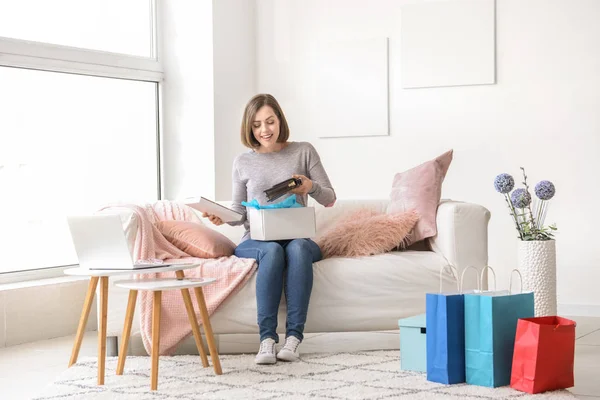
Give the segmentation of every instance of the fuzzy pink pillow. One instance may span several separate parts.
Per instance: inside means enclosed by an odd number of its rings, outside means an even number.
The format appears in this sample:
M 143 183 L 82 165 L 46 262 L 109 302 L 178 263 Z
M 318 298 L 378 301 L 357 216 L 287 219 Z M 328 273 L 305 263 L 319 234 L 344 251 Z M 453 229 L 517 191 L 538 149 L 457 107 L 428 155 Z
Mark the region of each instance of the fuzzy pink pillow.
M 415 211 L 393 214 L 386 214 L 367 209 L 361 209 L 340 220 L 316 240 L 323 254 L 323 258 L 365 256 L 388 252 L 398 247 L 403 249 L 406 245 L 408 236 L 420 217 Z
M 232 241 L 222 234 L 200 223 L 184 221 L 162 221 L 155 224 L 158 229 L 168 241 L 181 250 L 193 257 L 202 258 L 216 258 L 233 255 L 236 246 Z
M 453 149 L 434 159 L 426 162 L 407 171 L 395 175 L 393 182 L 391 194 L 391 200 L 387 210 L 388 215 L 415 209 L 420 216 L 408 245 L 436 235 L 437 231 L 436 219 L 438 206 L 441 198 L 442 184 L 453 158 Z

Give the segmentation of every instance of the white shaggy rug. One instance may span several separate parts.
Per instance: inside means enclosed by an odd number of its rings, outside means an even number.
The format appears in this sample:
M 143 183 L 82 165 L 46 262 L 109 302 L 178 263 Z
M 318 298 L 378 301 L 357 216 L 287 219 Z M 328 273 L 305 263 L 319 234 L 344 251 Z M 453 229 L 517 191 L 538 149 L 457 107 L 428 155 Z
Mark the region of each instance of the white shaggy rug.
M 331 399 L 409 399 L 420 400 L 431 399 L 474 400 L 497 399 L 575 399 L 569 391 L 559 391 L 535 395 L 524 394 L 507 387 L 493 389 L 462 384 L 449 386 L 428 382 L 424 374 L 400 370 L 398 350 L 345 353 L 323 353 L 302 355 L 302 361 L 291 363 L 278 362 L 275 366 L 259 366 L 254 363 L 254 355 L 221 355 L 223 375 L 215 376 L 212 367 L 202 368 L 199 356 L 160 357 L 158 391 L 150 392 L 150 357 L 127 357 L 124 375 L 115 376 L 117 358 L 107 357 L 105 386 L 96 386 L 97 366 L 95 358 L 83 358 L 75 365 L 62 373 L 54 383 L 43 390 L 38 399 L 137 399 L 183 400 L 204 399 Z

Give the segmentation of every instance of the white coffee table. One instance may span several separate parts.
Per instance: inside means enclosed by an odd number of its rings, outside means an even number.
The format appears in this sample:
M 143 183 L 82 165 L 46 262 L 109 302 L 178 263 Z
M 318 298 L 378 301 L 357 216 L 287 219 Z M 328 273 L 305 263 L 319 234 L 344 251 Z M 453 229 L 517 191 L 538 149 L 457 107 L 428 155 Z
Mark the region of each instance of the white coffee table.
M 221 375 L 222 371 L 210 322 L 202 287 L 211 284 L 217 280 L 213 278 L 185 278 L 183 271 L 176 271 L 177 278 L 160 278 L 144 280 L 130 280 L 117 282 L 116 286 L 129 289 L 129 298 L 123 332 L 123 346 L 120 353 L 116 373 L 122 376 L 127 354 L 127 344 L 129 340 L 138 290 L 153 291 L 152 334 L 151 363 L 151 390 L 157 390 L 158 382 L 158 369 L 159 357 L 161 305 L 162 291 L 169 290 L 180 290 L 182 295 L 195 341 L 204 367 L 208 367 L 207 355 L 203 347 L 202 341 L 190 294 L 188 289 L 194 289 L 215 373 Z
M 152 274 L 162 272 L 179 271 L 183 275 L 183 270 L 194 268 L 200 264 L 174 264 L 164 267 L 158 267 L 130 270 L 93 270 L 81 268 L 80 267 L 67 269 L 63 272 L 67 275 L 78 276 L 89 276 L 90 280 L 84 303 L 70 360 L 69 367 L 76 363 L 80 349 L 85 329 L 98 282 L 100 279 L 100 322 L 98 328 L 98 385 L 104 385 L 106 352 L 106 341 L 108 293 L 108 278 L 111 276 L 122 276 L 144 274 Z

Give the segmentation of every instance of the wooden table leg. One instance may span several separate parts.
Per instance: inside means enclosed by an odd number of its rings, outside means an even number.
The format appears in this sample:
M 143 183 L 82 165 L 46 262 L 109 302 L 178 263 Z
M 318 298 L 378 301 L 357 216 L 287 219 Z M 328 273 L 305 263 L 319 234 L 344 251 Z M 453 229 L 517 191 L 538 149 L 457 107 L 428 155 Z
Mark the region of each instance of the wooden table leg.
M 194 289 L 200 312 L 205 333 L 205 334 L 213 364 L 214 370 L 217 375 L 221 375 L 222 371 L 218 353 L 217 352 L 216 346 L 212 329 L 210 321 L 202 288 L 200 287 L 193 288 Z
M 77 331 L 74 345 L 72 351 L 71 357 L 69 363 L 69 368 L 78 361 L 77 360 L 86 326 L 93 301 L 99 277 L 91 277 L 85 299 Z
M 199 328 L 197 319 L 194 310 L 190 294 L 188 289 L 182 289 L 181 291 L 186 309 L 188 315 L 188 319 L 192 328 L 193 335 L 201 358 L 202 364 L 205 368 L 209 366 L 208 361 L 207 355 L 204 349 L 200 331 Z M 176 275 L 179 280 L 184 279 L 184 274 L 182 270 L 176 271 Z
M 130 290 L 123 331 L 122 338 L 122 343 L 119 355 L 117 368 L 116 375 L 122 375 L 123 373 L 126 358 L 127 354 L 129 341 L 132 325 L 133 318 L 135 311 L 136 302 L 137 298 L 137 290 Z
M 193 334 L 201 359 L 203 367 L 208 367 L 209 365 L 207 355 L 203 346 L 201 335 L 199 328 L 198 323 L 192 303 L 191 297 L 188 289 L 182 289 L 181 292 L 183 296 L 184 302 L 188 316 L 189 321 L 191 325 Z
M 104 276 L 100 278 L 100 287 L 101 285 L 100 294 L 100 325 L 98 331 L 98 385 L 104 385 L 106 353 L 106 342 L 107 320 L 108 290 L 108 276 Z
M 152 364 L 151 371 L 151 390 L 157 390 L 158 380 L 158 367 L 159 357 L 160 335 L 161 300 L 162 291 L 154 291 L 152 322 L 152 337 L 151 360 Z

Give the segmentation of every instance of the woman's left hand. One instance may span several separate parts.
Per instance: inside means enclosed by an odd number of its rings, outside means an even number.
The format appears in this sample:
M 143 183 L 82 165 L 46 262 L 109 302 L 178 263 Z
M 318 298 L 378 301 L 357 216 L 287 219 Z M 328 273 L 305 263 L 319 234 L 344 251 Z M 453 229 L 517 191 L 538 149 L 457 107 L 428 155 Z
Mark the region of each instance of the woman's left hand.
M 292 193 L 303 196 L 308 194 L 312 189 L 313 185 L 312 181 L 310 179 L 303 175 L 297 175 L 297 174 L 292 176 L 295 178 L 301 179 L 302 182 L 301 185 L 291 191 L 291 193 Z

